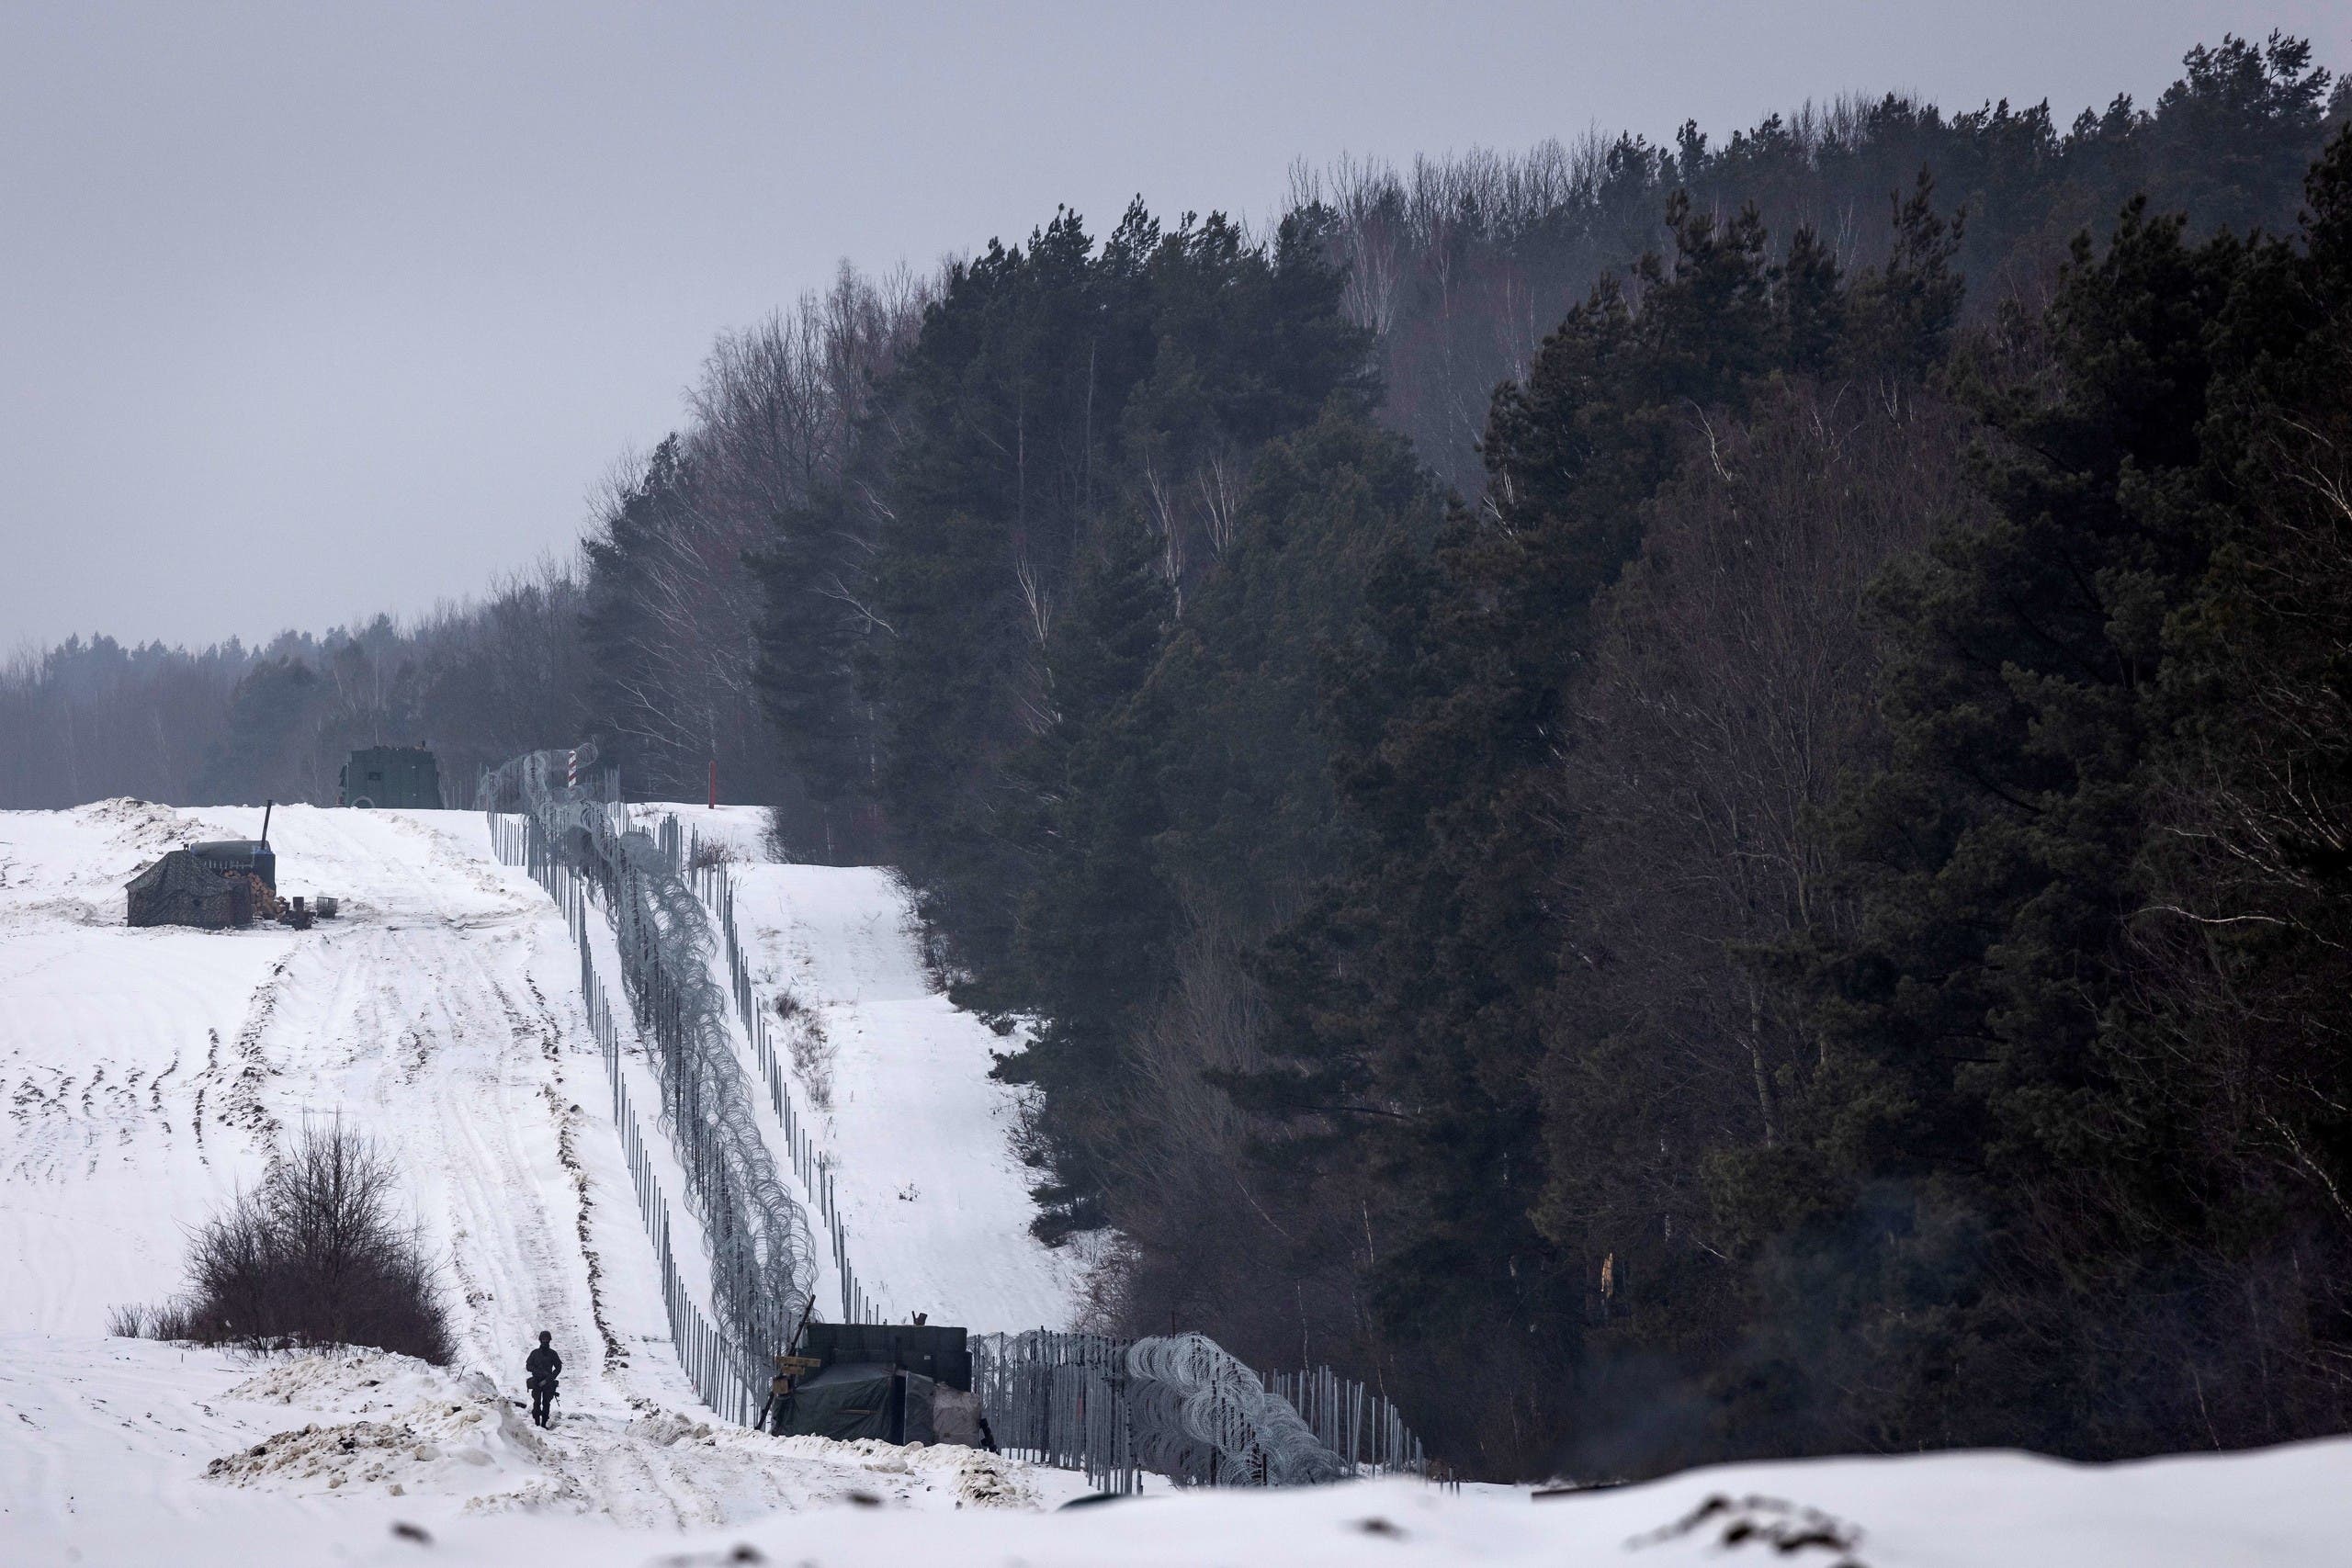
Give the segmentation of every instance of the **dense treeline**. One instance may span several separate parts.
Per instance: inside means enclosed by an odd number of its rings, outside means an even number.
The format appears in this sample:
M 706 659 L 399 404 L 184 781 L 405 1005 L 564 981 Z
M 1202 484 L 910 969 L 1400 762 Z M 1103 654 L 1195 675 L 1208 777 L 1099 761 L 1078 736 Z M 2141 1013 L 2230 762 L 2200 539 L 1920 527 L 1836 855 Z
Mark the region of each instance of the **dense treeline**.
M 2293 229 L 2299 175 L 2325 138 L 2327 76 L 2282 41 L 2200 52 L 2155 113 L 2034 138 L 2009 209 L 2062 214 L 2095 143 L 2166 146 L 2188 226 L 2128 207 L 2051 265 L 2035 223 L 1983 251 L 1991 280 L 1972 315 L 1962 271 L 1974 214 L 1915 169 L 1866 245 L 1678 188 L 1657 193 L 1668 244 L 1597 282 L 1492 402 L 1477 483 L 1453 512 L 1374 418 L 1336 335 L 1351 316 L 1348 218 L 1310 204 L 1254 257 L 1129 219 L 1098 252 L 1069 220 L 948 279 L 901 377 L 882 393 L 866 657 L 846 667 L 872 713 L 873 801 L 961 999 L 1027 1027 L 1003 1074 L 1036 1085 L 1045 1234 L 1108 1224 L 1127 1244 L 1108 1297 L 1132 1327 L 1193 1321 L 1263 1361 L 1334 1355 L 1400 1392 L 1442 1450 L 1480 1466 L 1641 1465 L 1739 1451 L 2019 1440 L 2085 1454 L 2276 1437 L 2339 1420 L 2341 1133 L 2322 1129 L 2342 1087 L 2310 1043 L 2283 1134 L 2199 1118 L 2151 1144 L 2123 1134 L 2151 1098 L 2210 1104 L 2145 1064 L 2124 1004 L 2189 983 L 2134 959 L 2159 938 L 2131 879 L 2191 830 L 2129 828 L 2149 725 L 2058 685 L 2114 653 L 2040 649 L 2067 630 L 2016 584 L 1946 578 L 2066 496 L 2145 485 L 2206 410 L 2188 365 L 2259 290 L 2240 222 Z M 2143 594 L 2139 555 L 2039 539 L 2004 563 L 2075 587 L 2081 636 L 2154 638 L 2109 684 L 2161 686 L 2164 632 L 2201 555 Z M 2205 259 L 2149 283 L 2131 270 L 2148 247 Z M 1204 248 L 1225 272 L 1206 310 L 1189 301 Z M 1979 753 L 1996 697 L 2013 761 Z M 1276 353 L 1234 356 L 1232 320 Z M 2155 1239 L 2202 1205 L 2200 1232 Z
M 857 278 L 718 345 L 684 429 L 615 482 L 580 572 L 344 659 L 344 639 L 191 660 L 74 644 L 0 693 L 134 755 L 143 724 L 74 690 L 188 691 L 158 754 L 283 769 L 377 711 L 483 749 L 595 732 L 639 794 L 762 799 L 788 853 L 903 868 L 944 984 L 1004 1028 L 1003 1077 L 1030 1086 L 1043 1235 L 1107 1235 L 1100 1310 L 1126 1329 L 1198 1326 L 1262 1365 L 1331 1360 L 1400 1397 L 1437 1451 L 1481 1472 L 1626 1472 L 1720 1455 L 1992 1442 L 2101 1456 L 2340 1430 L 2352 1414 L 2352 1066 L 2337 1021 L 2346 976 L 2352 331 L 2352 100 L 2294 39 L 2201 48 L 2151 111 L 2121 100 L 2059 132 L 2046 108 L 1945 115 L 1897 97 L 1771 120 L 1715 148 L 1697 135 L 1311 178 L 1273 233 L 1133 208 L 1099 241 L 1075 213 L 920 282 Z M 503 605 L 535 637 L 489 708 L 446 708 Z
M 844 267 L 831 288 L 717 344 L 690 398 L 693 423 L 660 445 L 643 464 L 621 468 L 586 543 L 584 632 L 591 660 L 586 720 L 635 792 L 649 798 L 702 798 L 714 769 L 729 799 L 758 799 L 777 807 L 784 831 L 836 861 L 875 847 L 857 839 L 833 781 L 856 766 L 840 749 L 805 752 L 823 726 L 775 691 L 764 706 L 758 681 L 766 604 L 761 564 L 769 551 L 788 551 L 803 583 L 837 592 L 845 574 L 820 564 L 839 546 L 812 521 L 817 510 L 841 493 L 871 392 L 911 339 L 928 286 L 903 274 L 874 283 Z M 808 635 L 797 619 L 765 629 L 783 644 Z
M 581 626 L 582 592 L 574 573 L 555 566 L 502 584 L 479 604 L 444 609 L 402 627 L 387 617 L 319 637 L 288 632 L 257 648 L 232 641 L 192 653 L 154 644 L 126 648 L 109 637 L 78 638 L 11 662 L 0 678 L 0 803 L 13 808 L 57 808 L 115 794 L 184 804 L 255 804 L 268 798 L 334 804 L 341 764 L 353 748 L 429 741 L 441 758 L 443 787 L 469 804 L 474 770 L 534 747 L 564 744 L 584 722 L 588 672 Z
M 1537 344 L 1600 276 L 1671 242 L 1661 220 L 1673 191 L 1722 219 L 1752 205 L 1774 235 L 1809 228 L 1851 268 L 1879 264 L 1886 255 L 1885 196 L 1930 168 L 1944 202 L 1969 214 L 1953 265 L 1974 284 L 1969 313 L 1988 321 L 1996 300 L 2019 296 L 2042 304 L 2078 231 L 2104 231 L 2132 196 L 2146 195 L 2156 211 L 2186 211 L 2199 230 L 2247 231 L 2290 221 L 2302 173 L 2314 154 L 2308 47 L 2276 36 L 2261 48 L 2234 40 L 2188 52 L 2182 77 L 2146 109 L 2122 96 L 2061 130 L 2046 104 L 2018 109 L 2006 101 L 1951 115 L 1902 94 L 1808 106 L 1715 143 L 1687 122 L 1668 149 L 1636 137 L 1589 134 L 1570 147 L 1550 142 L 1527 152 L 1418 160 L 1406 171 L 1351 163 L 1294 175 L 1295 203 L 1325 202 L 1338 214 L 1351 319 L 1376 330 L 1390 424 L 1407 434 L 1442 479 L 1469 494 L 1484 480 L 1476 450 L 1495 384 L 1519 376 Z

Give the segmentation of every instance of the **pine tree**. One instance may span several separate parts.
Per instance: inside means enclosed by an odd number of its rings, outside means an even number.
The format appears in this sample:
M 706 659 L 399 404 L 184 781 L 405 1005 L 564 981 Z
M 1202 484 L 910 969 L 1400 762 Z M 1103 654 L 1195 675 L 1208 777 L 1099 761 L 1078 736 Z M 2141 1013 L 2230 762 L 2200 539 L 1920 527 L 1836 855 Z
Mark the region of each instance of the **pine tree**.
M 871 534 L 847 486 L 829 486 L 780 523 L 775 542 L 746 561 L 762 586 L 763 612 L 758 629 L 760 658 L 755 682 L 762 707 L 784 759 L 811 802 L 813 821 L 802 822 L 798 813 L 779 813 L 779 826 L 792 835 L 794 852 L 823 863 L 864 864 L 879 858 L 874 712 L 859 689 L 860 672 L 871 662 L 874 642 L 892 630 L 875 615 L 865 574 L 872 548 Z
M 1543 1109 L 1537 1089 L 1551 993 L 1560 978 L 1559 929 L 1547 911 L 1557 826 L 1548 782 L 1564 738 L 1563 705 L 1589 637 L 1592 605 L 1639 545 L 1645 502 L 1680 464 L 1695 412 L 1743 402 L 1791 337 L 1752 211 L 1722 227 L 1679 197 L 1669 209 L 1677 253 L 1637 268 L 1640 306 L 1606 282 L 1544 344 L 1523 382 L 1498 393 L 1485 444 L 1489 495 L 1485 513 L 1456 513 L 1429 561 L 1397 551 L 1371 579 L 1365 624 L 1334 659 L 1329 722 L 1348 840 L 1345 866 L 1319 904 L 1278 944 L 1270 973 L 1290 1061 L 1238 1087 L 1261 1106 L 1327 1125 L 1361 1177 L 1368 1229 L 1384 1239 L 1365 1269 L 1377 1324 L 1390 1341 L 1448 1347 L 1406 1377 L 1478 1380 L 1490 1411 L 1479 1431 L 1439 1427 L 1442 1441 L 1483 1447 L 1493 1463 L 1557 1443 L 1584 1325 L 1583 1259 L 1563 1254 L 1533 1222 L 1546 1179 Z
M 1257 451 L 1334 408 L 1361 411 L 1367 398 L 1363 335 L 1338 315 L 1339 280 L 1322 262 L 1313 215 L 1295 215 L 1267 249 L 1216 215 L 1164 229 L 1137 203 L 1098 249 L 1067 212 L 1020 247 L 997 246 L 957 272 L 881 400 L 888 468 L 875 486 L 885 519 L 861 600 L 881 630 L 865 640 L 877 784 L 893 846 L 942 944 L 958 1001 L 1032 1029 L 1001 1071 L 1046 1089 L 1033 1151 L 1046 1166 L 1046 1234 L 1102 1224 L 1103 1177 L 1098 1154 L 1124 1086 L 1126 1044 L 1167 986 L 1178 895 L 1153 852 L 1168 811 L 1159 777 L 1170 746 L 1148 680 L 1193 592 L 1216 580 L 1234 533 L 1236 502 Z M 781 671 L 770 684 L 780 701 L 796 701 Z
M 1884 1393 L 1814 1403 L 1819 1441 L 2078 1441 L 2077 1402 L 2092 1399 L 2093 1363 L 2026 1351 L 2061 1329 L 2064 1272 L 2079 1272 L 2100 1220 L 2075 1190 L 2084 1161 L 2132 1159 L 2129 1108 L 2102 1035 L 2123 983 L 2116 951 L 2145 819 L 2141 777 L 2165 620 L 2201 571 L 2208 541 L 2162 492 L 2198 463 L 2212 371 L 2209 334 L 2245 254 L 2235 239 L 2188 244 L 2179 223 L 2133 209 L 2102 254 L 2084 240 L 2048 321 L 2050 374 L 1979 391 L 1984 414 L 1998 435 L 1981 477 L 1994 516 L 1953 527 L 1887 585 L 1882 610 L 1890 632 L 1882 700 L 1894 750 L 1888 768 L 1859 790 L 1842 828 L 1864 915 L 1853 942 L 1815 961 L 1813 1020 L 1822 1052 L 1803 1145 L 1750 1160 L 1725 1201 L 1782 1205 L 1761 1227 L 1782 1237 L 1766 1251 L 1765 1316 L 1814 1325 L 1784 1346 L 1818 1345 L 1825 1316 L 1853 1335 L 1802 1369 L 1784 1358 L 1759 1371 L 1768 1382 L 1835 1378 Z

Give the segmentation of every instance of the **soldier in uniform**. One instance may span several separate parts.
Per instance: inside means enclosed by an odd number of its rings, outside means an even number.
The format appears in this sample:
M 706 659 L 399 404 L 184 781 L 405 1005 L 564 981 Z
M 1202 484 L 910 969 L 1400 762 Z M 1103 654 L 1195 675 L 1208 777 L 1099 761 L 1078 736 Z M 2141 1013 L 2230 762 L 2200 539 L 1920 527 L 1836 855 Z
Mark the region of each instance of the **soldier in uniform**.
M 786 1415 L 794 1387 L 794 1380 L 786 1369 L 784 1357 L 778 1356 L 766 1403 L 763 1406 L 757 1426 L 777 1436 L 784 1435 Z
M 559 1378 L 562 1364 L 560 1355 L 551 1348 L 551 1332 L 542 1330 L 538 1336 L 539 1345 L 526 1358 L 526 1385 L 532 1396 L 532 1419 L 544 1429 L 551 1424 L 551 1404 L 557 1396 Z

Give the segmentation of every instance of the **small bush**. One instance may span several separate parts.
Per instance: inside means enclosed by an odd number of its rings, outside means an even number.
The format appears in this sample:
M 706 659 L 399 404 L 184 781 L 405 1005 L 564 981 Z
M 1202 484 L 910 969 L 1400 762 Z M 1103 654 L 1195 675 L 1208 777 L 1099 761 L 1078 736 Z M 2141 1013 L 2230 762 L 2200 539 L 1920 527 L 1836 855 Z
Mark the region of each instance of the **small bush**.
M 826 1034 L 820 1015 L 787 989 L 777 992 L 773 1010 L 786 1021 L 786 1047 L 793 1068 L 818 1109 L 829 1111 L 832 1108 L 833 1071 L 837 1052 Z
M 149 1307 L 136 1304 L 119 1306 L 110 1311 L 106 1330 L 112 1337 L 150 1338 L 169 1341 L 193 1339 L 194 1319 L 186 1302 L 175 1300 Z
M 437 1280 L 415 1227 L 401 1225 L 392 1210 L 397 1183 L 393 1163 L 377 1145 L 337 1122 L 328 1129 L 308 1131 L 262 1183 L 198 1231 L 189 1245 L 187 1294 L 158 1308 L 117 1308 L 108 1322 L 111 1333 L 268 1349 L 368 1346 L 447 1365 L 454 1350 Z

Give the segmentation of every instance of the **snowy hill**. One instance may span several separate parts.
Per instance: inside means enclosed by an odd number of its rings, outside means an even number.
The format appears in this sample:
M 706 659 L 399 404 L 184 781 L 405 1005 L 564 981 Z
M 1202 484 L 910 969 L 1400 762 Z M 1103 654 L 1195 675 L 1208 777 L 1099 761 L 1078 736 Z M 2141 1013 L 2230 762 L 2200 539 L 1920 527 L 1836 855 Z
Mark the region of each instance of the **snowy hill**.
M 140 1564 L 445 1561 L 457 1563 L 704 1562 L 1656 1562 L 2208 1564 L 2337 1562 L 2352 1442 L 2091 1470 L 2001 1453 L 1751 1466 L 1554 1499 L 1510 1488 L 1438 1489 L 1400 1481 L 1266 1495 L 1164 1495 L 1061 1515 L 1038 1512 L 1083 1490 L 1079 1477 L 969 1452 L 764 1438 L 710 1419 L 681 1374 L 579 990 L 578 951 L 545 893 L 495 859 L 477 815 L 282 809 L 271 827 L 284 891 L 340 895 L 346 913 L 309 931 L 132 930 L 122 924 L 121 884 L 172 844 L 254 832 L 258 815 L 109 801 L 71 811 L 0 817 L 0 1562 Z M 740 925 L 763 995 L 789 993 L 822 1034 L 808 1072 L 830 1079 L 831 1109 L 812 1119 L 830 1153 L 857 1267 L 888 1308 L 987 1327 L 1069 1321 L 1077 1269 L 1027 1236 L 1027 1176 L 1010 1148 L 1017 1102 L 985 1075 L 1002 1041 L 931 991 L 887 873 L 773 864 L 760 856 L 754 813 L 681 811 L 701 839 L 730 846 Z M 270 1148 L 306 1122 L 337 1115 L 392 1147 L 431 1248 L 448 1263 L 460 1355 L 447 1371 L 381 1355 L 251 1363 L 223 1353 L 104 1337 L 107 1311 L 175 1289 L 185 1232 L 262 1171 Z M 568 1356 L 560 1422 L 544 1435 L 519 1419 L 520 1353 L 545 1326 Z
M 184 1231 L 258 1175 L 276 1139 L 305 1121 L 341 1115 L 394 1148 L 433 1246 L 450 1260 L 465 1354 L 496 1365 L 537 1325 L 594 1346 L 600 1313 L 621 1337 L 655 1331 L 662 1315 L 629 1288 L 643 1257 L 643 1235 L 584 1199 L 580 1179 L 603 1175 L 584 1066 L 566 1055 L 580 1029 L 572 951 L 538 889 L 486 860 L 478 820 L 463 815 L 280 810 L 273 825 L 283 889 L 343 895 L 346 917 L 300 934 L 276 927 L 221 933 L 123 926 L 120 886 L 138 866 L 176 842 L 256 832 L 258 812 L 187 811 L 115 800 L 67 813 L 0 816 L 0 1072 L 10 1103 L 0 1158 L 0 1262 L 24 1282 L 0 1303 L 0 1327 L 90 1334 L 113 1304 L 160 1298 L 176 1287 Z M 610 1300 L 592 1296 L 586 1258 L 609 1254 Z
M 259 1177 L 277 1141 L 306 1122 L 338 1116 L 391 1147 L 433 1252 L 447 1260 L 464 1395 L 488 1413 L 520 1388 L 519 1355 L 545 1327 L 567 1352 L 563 1427 L 553 1442 L 508 1430 L 505 1439 L 530 1463 L 465 1466 L 447 1476 L 465 1500 L 558 1498 L 624 1517 L 714 1523 L 823 1492 L 807 1478 L 752 1485 L 741 1462 L 667 1475 L 628 1434 L 652 1414 L 706 1418 L 672 1355 L 653 1257 L 637 1213 L 578 989 L 578 955 L 557 909 L 528 877 L 497 864 L 478 815 L 281 809 L 271 823 L 282 891 L 338 894 L 345 914 L 306 932 L 127 928 L 120 886 L 140 866 L 176 843 L 256 832 L 258 812 L 190 810 L 115 800 L 63 813 L 0 813 L 0 1362 L 15 1434 L 48 1428 L 40 1411 L 72 1402 L 37 1371 L 56 1362 L 111 1367 L 185 1364 L 153 1347 L 98 1339 L 110 1308 L 162 1299 L 179 1288 L 185 1233 Z M 979 1273 L 1019 1323 L 1063 1320 L 1068 1296 L 1049 1269 Z M 999 1114 L 981 1113 L 961 1127 L 961 1145 L 1002 1201 L 1023 1202 Z M 37 1438 L 28 1472 L 0 1472 L 13 1525 L 42 1485 Z M 193 1406 L 219 1395 L 222 1358 L 190 1353 Z M 275 1430 L 208 1416 L 186 1429 L 236 1445 Z M 951 1205 L 882 1211 L 898 1227 L 957 1222 Z M 983 1247 L 1001 1253 L 1026 1235 L 1018 1214 L 994 1216 Z M 959 1128 L 932 1126 L 930 1153 L 953 1163 Z M 168 1379 L 130 1397 L 171 1404 Z M 1050 1495 L 1080 1484 L 1056 1474 L 1043 1483 Z M 939 1288 L 940 1315 L 965 1304 Z

